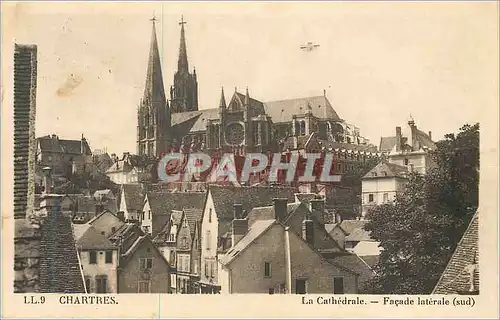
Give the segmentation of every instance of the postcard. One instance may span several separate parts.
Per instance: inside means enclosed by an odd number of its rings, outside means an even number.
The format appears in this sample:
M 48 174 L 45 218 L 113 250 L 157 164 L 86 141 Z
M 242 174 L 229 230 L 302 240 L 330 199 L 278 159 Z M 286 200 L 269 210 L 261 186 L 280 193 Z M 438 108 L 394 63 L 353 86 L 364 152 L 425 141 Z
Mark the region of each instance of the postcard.
M 498 318 L 498 2 L 152 2 L 2 2 L 2 316 L 6 318 L 278 318 Z

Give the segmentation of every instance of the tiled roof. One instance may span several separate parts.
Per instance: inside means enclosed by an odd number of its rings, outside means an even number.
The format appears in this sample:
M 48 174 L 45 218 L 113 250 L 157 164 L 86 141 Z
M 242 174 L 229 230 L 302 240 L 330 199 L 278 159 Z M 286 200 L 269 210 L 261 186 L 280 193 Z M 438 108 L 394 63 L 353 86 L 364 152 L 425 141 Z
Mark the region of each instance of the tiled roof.
M 112 234 L 108 237 L 109 241 L 116 245 L 120 247 L 120 252 L 127 252 L 140 236 L 144 236 L 143 232 L 136 224 L 132 223 L 125 223 Z
M 381 137 L 379 148 L 379 151 L 382 152 L 389 152 L 393 149 L 396 144 L 396 137 L 394 136 L 390 136 L 392 137 Z
M 149 192 L 147 195 L 153 216 L 156 214 L 170 214 L 172 210 L 182 210 L 188 208 L 193 208 L 202 209 L 206 196 L 206 192 Z
M 214 204 L 215 210 L 218 216 L 219 220 L 226 219 L 232 220 L 234 215 L 233 206 L 236 203 L 241 204 L 243 211 L 247 213 L 252 209 L 256 207 L 272 205 L 274 198 L 287 198 L 289 202 L 294 202 L 296 189 L 289 187 L 265 186 L 246 186 L 240 187 L 232 186 L 210 185 L 209 187 Z
M 275 213 L 274 206 L 267 206 L 263 207 L 256 207 L 251 210 L 248 214 L 247 217 L 248 221 L 248 225 L 250 226 L 257 221 L 262 220 L 274 220 L 275 218 Z M 299 207 L 300 203 L 297 203 L 293 202 L 295 203 L 287 203 L 287 217 L 295 210 Z
M 45 293 L 85 293 L 85 288 L 74 237 L 70 218 L 58 213 L 54 213 L 47 216 L 42 227 L 42 234 L 40 246 L 41 255 L 40 262 L 40 292 Z
M 222 264 L 227 265 L 237 257 L 239 253 L 246 249 L 252 243 L 267 230 L 272 226 L 273 226 L 276 220 L 260 220 L 255 222 L 249 229 L 247 234 L 233 247 L 225 254 L 220 256 L 219 260 Z
M 138 184 L 122 184 L 122 192 L 121 197 L 125 196 L 125 201 L 127 208 L 128 212 L 134 212 L 141 211 L 144 203 L 144 193 L 142 185 Z M 124 210 L 122 207 L 120 210 Z
M 90 226 L 86 231 L 77 241 L 77 247 L 84 250 L 93 249 L 101 249 L 105 250 L 110 249 L 110 250 L 118 248 L 108 240 L 105 235 L 102 234 L 97 230 L 94 227 Z
M 408 173 L 407 167 L 396 164 L 390 163 L 385 160 L 383 160 L 380 162 L 363 177 L 363 179 L 375 179 L 383 177 L 395 177 L 406 178 Z
M 309 111 L 308 106 L 311 106 L 310 110 L 314 116 L 318 118 L 338 121 L 340 118 L 333 108 L 328 100 L 325 96 L 315 96 L 313 97 L 309 97 L 276 101 L 266 102 L 264 104 L 265 110 L 268 115 L 271 116 L 273 123 L 290 122 L 293 115 L 302 115 Z
M 196 224 L 201 222 L 202 213 L 202 209 L 196 208 L 187 208 L 189 209 L 184 209 L 184 214 L 186 219 L 187 219 L 191 234 L 191 236 L 193 236 L 195 231 L 195 226 Z
M 478 231 L 479 225 L 478 216 L 478 212 L 476 212 L 464 234 L 444 271 L 434 289 L 432 294 L 457 294 L 474 293 L 479 292 L 479 266 Z
M 364 228 L 364 227 L 368 221 L 369 220 L 343 220 L 340 225 L 340 226 L 343 230 L 348 235 L 356 229 L 360 228 Z
M 416 140 L 418 141 L 420 148 L 425 147 L 430 149 L 431 150 L 437 149 L 435 144 L 429 136 L 428 134 L 420 130 L 416 129 Z
M 155 237 L 161 230 L 170 218 L 172 210 L 183 210 L 189 208 L 202 209 L 206 196 L 206 192 L 149 192 L 147 195 L 151 209 L 153 224 L 152 236 Z
M 373 240 L 370 236 L 370 232 L 367 231 L 363 228 L 355 228 L 350 234 L 346 236 L 345 241 L 373 241 Z

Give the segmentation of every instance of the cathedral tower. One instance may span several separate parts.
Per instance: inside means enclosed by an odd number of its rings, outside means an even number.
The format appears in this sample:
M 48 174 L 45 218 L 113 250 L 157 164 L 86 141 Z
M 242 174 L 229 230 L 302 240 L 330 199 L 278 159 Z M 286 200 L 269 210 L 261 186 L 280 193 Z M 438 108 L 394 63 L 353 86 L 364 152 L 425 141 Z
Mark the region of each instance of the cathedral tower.
M 155 25 L 156 19 L 152 17 L 152 31 L 150 48 L 144 93 L 138 108 L 137 141 L 137 151 L 138 155 L 146 155 L 154 157 L 159 157 L 168 151 L 170 143 L 170 126 L 171 122 L 169 106 L 166 100 L 158 46 Z
M 186 23 L 182 16 L 180 24 L 181 30 L 179 54 L 178 61 L 178 68 L 174 76 L 174 84 L 170 89 L 171 109 L 173 113 L 192 111 L 198 111 L 198 85 L 197 81 L 196 70 L 193 70 L 192 75 L 189 71 L 184 26 Z

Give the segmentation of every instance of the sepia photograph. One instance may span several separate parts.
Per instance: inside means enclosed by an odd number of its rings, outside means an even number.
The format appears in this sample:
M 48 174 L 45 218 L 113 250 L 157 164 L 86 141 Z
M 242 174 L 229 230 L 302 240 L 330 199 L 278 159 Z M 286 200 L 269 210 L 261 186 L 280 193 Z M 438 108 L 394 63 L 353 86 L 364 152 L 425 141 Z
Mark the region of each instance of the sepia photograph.
M 2 229 L 11 228 L 10 236 L 2 233 L 2 288 L 24 305 L 117 304 L 126 308 L 128 294 L 148 296 L 156 311 L 169 296 L 191 295 L 189 302 L 207 295 L 256 294 L 272 300 L 278 295 L 295 295 L 297 305 L 406 306 L 472 308 L 485 293 L 492 298 L 489 312 L 498 312 L 498 302 L 489 290 L 498 285 L 498 262 L 482 260 L 498 257 L 498 188 L 498 4 L 494 2 L 240 2 L 157 2 L 142 3 L 20 2 L 2 3 Z M 486 182 L 488 196 L 480 196 Z M 208 316 L 199 310 L 198 317 Z

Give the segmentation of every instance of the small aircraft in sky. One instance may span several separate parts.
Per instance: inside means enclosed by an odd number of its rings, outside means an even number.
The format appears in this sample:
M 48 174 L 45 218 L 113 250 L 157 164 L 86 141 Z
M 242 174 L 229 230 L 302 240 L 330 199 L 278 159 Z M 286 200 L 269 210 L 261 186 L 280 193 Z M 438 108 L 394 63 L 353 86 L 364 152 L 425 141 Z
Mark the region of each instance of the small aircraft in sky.
M 307 51 L 311 51 L 316 48 L 320 46 L 319 44 L 316 44 L 312 42 L 308 42 L 304 45 L 302 45 L 300 46 L 301 50 Z

